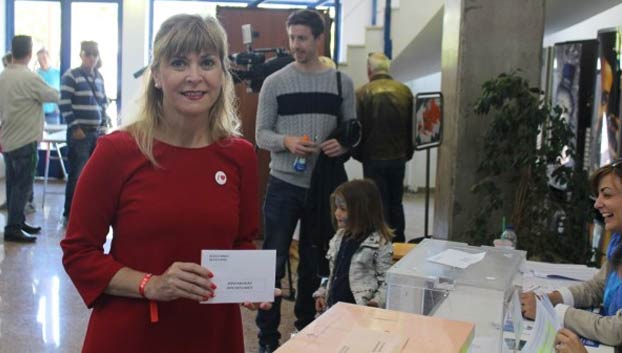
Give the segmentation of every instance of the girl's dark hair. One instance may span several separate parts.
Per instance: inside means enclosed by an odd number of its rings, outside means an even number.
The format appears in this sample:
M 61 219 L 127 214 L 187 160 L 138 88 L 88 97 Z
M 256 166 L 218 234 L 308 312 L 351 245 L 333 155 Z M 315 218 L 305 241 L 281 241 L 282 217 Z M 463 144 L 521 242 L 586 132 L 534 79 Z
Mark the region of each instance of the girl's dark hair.
M 389 241 L 393 238 L 393 232 L 385 222 L 381 199 L 379 191 L 375 183 L 369 179 L 356 179 L 345 183 L 337 187 L 330 198 L 333 224 L 337 228 L 337 221 L 334 215 L 336 209 L 335 198 L 342 197 L 346 204 L 348 215 L 347 225 L 345 231 L 345 236 L 352 236 L 358 240 L 362 240 L 372 233 L 377 231 L 384 238 Z

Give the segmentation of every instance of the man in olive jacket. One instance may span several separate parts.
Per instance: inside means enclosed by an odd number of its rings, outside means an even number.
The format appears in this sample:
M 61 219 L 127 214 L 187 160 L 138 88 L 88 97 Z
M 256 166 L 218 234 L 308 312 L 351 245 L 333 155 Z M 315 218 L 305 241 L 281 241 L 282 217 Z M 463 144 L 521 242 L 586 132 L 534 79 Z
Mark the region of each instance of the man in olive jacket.
M 386 220 L 395 231 L 394 242 L 405 242 L 404 234 L 405 222 L 402 201 L 404 185 L 405 167 L 406 162 L 411 159 L 414 152 L 412 138 L 412 123 L 413 95 L 408 87 L 389 76 L 390 61 L 383 53 L 371 53 L 368 58 L 367 65 L 369 82 L 358 89 L 356 93 L 357 103 L 357 115 L 362 125 L 362 138 L 360 143 L 353 153 L 353 157 L 363 164 L 364 177 L 375 181 L 381 193 Z

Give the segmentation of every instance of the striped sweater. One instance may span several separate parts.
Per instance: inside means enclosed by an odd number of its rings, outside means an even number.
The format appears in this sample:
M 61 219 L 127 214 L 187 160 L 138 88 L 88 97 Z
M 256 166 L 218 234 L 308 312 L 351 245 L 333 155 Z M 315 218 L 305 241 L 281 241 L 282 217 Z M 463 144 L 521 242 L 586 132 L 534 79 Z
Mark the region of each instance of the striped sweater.
M 330 133 L 337 127 L 337 121 L 336 114 L 340 108 L 344 121 L 356 118 L 353 82 L 347 75 L 341 73 L 342 89 L 342 101 L 338 96 L 338 91 L 336 70 L 331 69 L 318 73 L 308 73 L 300 71 L 296 68 L 295 63 L 291 63 L 268 77 L 265 81 L 259 95 L 259 100 L 256 127 L 256 140 L 258 147 L 271 151 L 270 174 L 277 178 L 294 185 L 305 188 L 309 187 L 313 168 L 317 159 L 317 154 L 307 158 L 307 168 L 305 172 L 296 172 L 293 167 L 296 156 L 288 151 L 283 143 L 286 135 L 299 136 L 306 134 L 319 144 L 325 141 Z
M 100 106 L 97 102 L 106 102 L 103 78 L 97 70 L 92 74 L 79 67 L 67 71 L 63 76 L 61 80 L 61 96 L 59 108 L 69 128 L 75 126 L 79 126 L 89 128 L 96 128 L 100 126 L 102 119 L 102 114 Z M 89 83 L 85 79 L 88 78 L 90 82 L 94 81 L 97 97 L 93 97 L 93 92 Z

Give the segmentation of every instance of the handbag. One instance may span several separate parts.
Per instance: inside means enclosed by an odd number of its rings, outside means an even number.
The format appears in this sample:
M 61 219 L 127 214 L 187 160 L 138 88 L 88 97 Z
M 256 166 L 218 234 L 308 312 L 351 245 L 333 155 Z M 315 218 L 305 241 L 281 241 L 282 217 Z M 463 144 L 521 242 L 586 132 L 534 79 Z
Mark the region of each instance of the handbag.
M 360 121 L 357 119 L 352 119 L 344 122 L 342 110 L 338 108 L 337 115 L 337 129 L 333 132 L 341 145 L 350 149 L 357 146 L 360 143 L 362 135 L 362 127 Z M 342 89 L 341 72 L 336 70 L 337 80 L 338 96 L 342 103 Z

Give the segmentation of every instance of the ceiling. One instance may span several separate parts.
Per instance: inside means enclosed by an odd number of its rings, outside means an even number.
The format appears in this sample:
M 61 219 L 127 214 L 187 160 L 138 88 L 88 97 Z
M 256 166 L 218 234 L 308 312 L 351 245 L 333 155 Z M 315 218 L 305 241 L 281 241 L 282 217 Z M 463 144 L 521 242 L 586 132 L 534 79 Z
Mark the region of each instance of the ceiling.
M 440 71 L 443 16 L 443 7 L 432 18 L 420 33 L 392 63 L 392 74 L 401 81 L 408 81 Z M 585 20 L 617 5 L 622 4 L 622 0 L 546 0 L 544 36 L 548 35 L 562 30 Z M 411 63 L 417 63 L 414 67 Z

